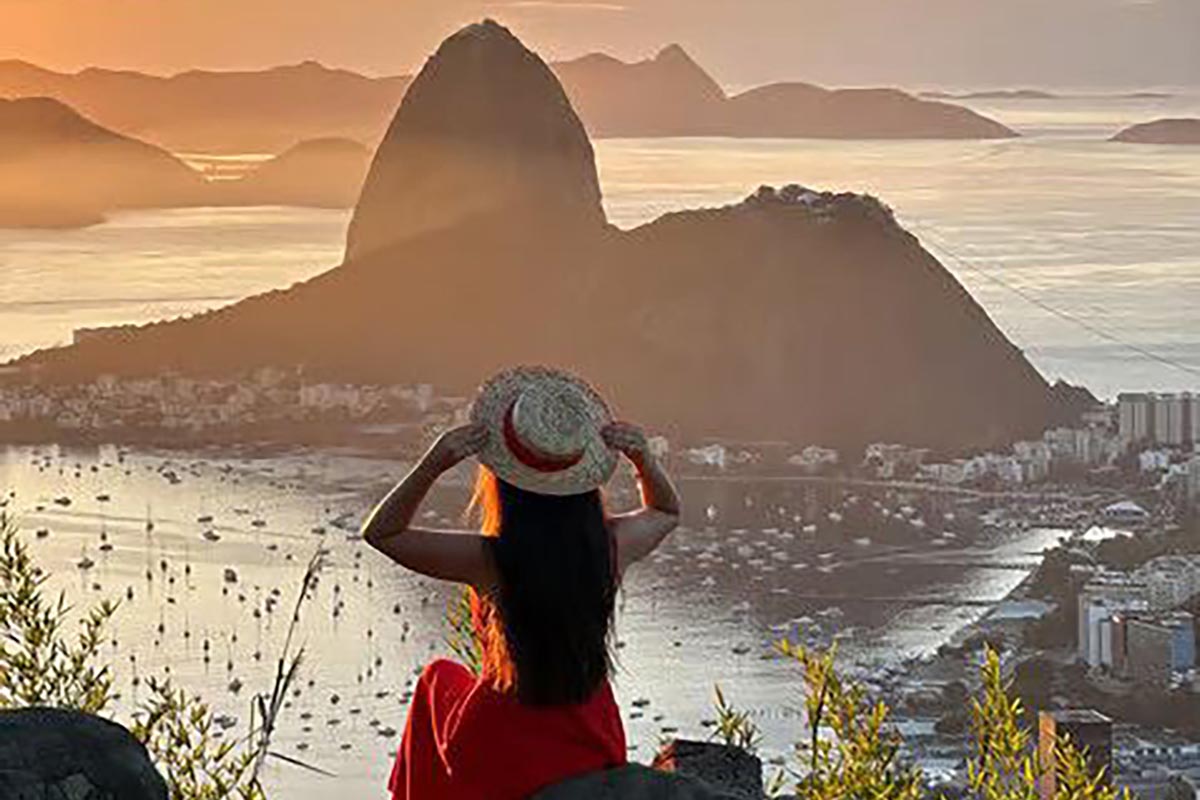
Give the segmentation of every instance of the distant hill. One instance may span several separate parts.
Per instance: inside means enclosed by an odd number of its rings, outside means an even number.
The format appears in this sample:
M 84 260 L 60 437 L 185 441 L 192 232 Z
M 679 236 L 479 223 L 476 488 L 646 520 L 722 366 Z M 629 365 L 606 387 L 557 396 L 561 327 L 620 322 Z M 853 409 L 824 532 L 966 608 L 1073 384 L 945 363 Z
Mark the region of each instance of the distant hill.
M 0 227 L 25 226 L 48 226 L 71 227 L 100 221 L 106 212 L 119 209 L 190 205 L 201 201 L 207 187 L 202 177 L 174 156 L 157 147 L 114 132 L 97 125 L 57 100 L 46 98 L 27 98 L 15 100 L 0 100 Z
M 1181 118 L 1179 119 L 1162 119 L 1131 126 L 1117 133 L 1111 140 L 1117 142 L 1172 145 L 1200 145 L 1200 119 Z
M 726 95 L 722 88 L 678 45 L 670 45 L 651 59 L 628 64 L 605 54 L 591 54 L 578 59 L 553 64 L 552 68 L 591 135 L 596 137 L 615 136 L 653 137 L 668 136 L 718 135 L 724 124 Z
M 1052 389 L 952 276 L 872 197 L 811 191 L 799 186 L 760 190 L 732 207 L 677 212 L 625 233 L 605 222 L 592 151 L 579 118 L 547 67 L 504 28 L 491 21 L 468 27 L 445 41 L 414 83 L 375 158 L 351 227 L 347 262 L 315 278 L 191 318 L 159 323 L 23 357 L 17 379 L 59 383 L 93 379 L 97 374 L 142 375 L 164 372 L 230 377 L 260 366 L 301 367 L 309 379 L 375 383 L 430 382 L 446 393 L 469 393 L 488 372 L 516 362 L 551 362 L 579 369 L 608 391 L 619 413 L 674 436 L 773 439 L 851 447 L 880 439 L 950 449 L 989 446 L 1036 433 L 1071 414 L 1074 394 Z M 477 194 L 466 177 L 481 168 Z
M 845 89 L 832 91 L 804 83 L 778 83 L 748 91 L 729 99 L 725 135 L 854 139 L 980 139 L 1012 138 L 1018 135 L 1003 125 L 961 106 L 921 100 L 895 89 Z
M 239 179 L 215 184 L 214 189 L 222 204 L 243 205 L 281 205 L 332 208 L 352 208 L 357 201 L 372 158 L 372 152 L 361 143 L 349 139 L 323 138 L 302 142 L 262 164 Z
M 375 143 L 409 84 L 409 77 L 373 78 L 308 62 L 258 71 L 189 71 L 165 78 L 136 72 L 90 68 L 72 74 L 49 71 L 21 61 L 0 61 L 0 97 L 43 95 L 59 99 L 103 125 L 180 153 L 203 152 L 278 153 L 304 140 L 335 137 Z
M 92 68 L 72 74 L 54 72 L 19 61 L 0 61 L 0 96 L 44 95 L 59 98 L 102 124 L 179 152 L 279 152 L 303 140 L 328 137 L 349 138 L 373 145 L 379 141 L 412 80 L 411 76 L 369 77 L 308 62 L 260 71 L 191 71 L 168 77 Z M 896 90 L 827 90 L 805 84 L 772 84 L 731 98 L 679 45 L 669 45 L 652 59 L 629 63 L 598 53 L 551 66 L 592 136 L 761 136 L 859 138 L 1003 138 L 1017 135 L 1007 127 L 966 109 L 921 99 Z

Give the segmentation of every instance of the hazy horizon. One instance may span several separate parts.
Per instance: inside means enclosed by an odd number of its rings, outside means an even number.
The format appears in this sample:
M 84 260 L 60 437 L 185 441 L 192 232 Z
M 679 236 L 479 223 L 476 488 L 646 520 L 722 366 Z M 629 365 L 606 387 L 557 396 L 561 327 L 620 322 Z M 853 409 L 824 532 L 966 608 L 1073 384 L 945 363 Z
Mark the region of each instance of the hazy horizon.
M 19 59 L 61 72 L 93 66 L 168 75 L 192 69 L 224 70 L 259 69 L 310 60 L 375 76 L 413 73 L 442 38 L 462 25 L 485 17 L 498 18 L 547 59 L 561 60 L 601 51 L 631 62 L 650 57 L 665 45 L 678 42 L 725 87 L 733 90 L 772 81 L 799 80 L 834 85 L 895 85 L 921 89 L 1047 88 L 1061 90 L 1200 87 L 1200 4 L 1191 0 L 1058 0 L 1053 4 L 1028 0 L 851 0 L 829 5 L 809 0 L 752 0 L 740 4 L 675 0 L 507 0 L 419 0 L 400 7 L 377 0 L 357 0 L 350 12 L 329 0 L 292 3 L 264 0 L 215 14 L 202 0 L 175 0 L 169 9 L 148 0 L 128 0 L 117 7 L 78 0 L 8 0 L 0 40 L 0 59 Z

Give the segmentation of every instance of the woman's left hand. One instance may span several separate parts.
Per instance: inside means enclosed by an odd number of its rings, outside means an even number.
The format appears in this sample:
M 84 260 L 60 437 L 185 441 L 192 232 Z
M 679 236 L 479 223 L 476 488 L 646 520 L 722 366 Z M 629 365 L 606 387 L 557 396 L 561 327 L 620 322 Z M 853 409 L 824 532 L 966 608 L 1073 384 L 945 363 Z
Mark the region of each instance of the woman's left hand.
M 601 430 L 601 436 L 608 446 L 626 455 L 635 466 L 641 466 L 647 462 L 650 457 L 649 447 L 646 435 L 642 429 L 632 424 L 623 422 L 613 422 Z

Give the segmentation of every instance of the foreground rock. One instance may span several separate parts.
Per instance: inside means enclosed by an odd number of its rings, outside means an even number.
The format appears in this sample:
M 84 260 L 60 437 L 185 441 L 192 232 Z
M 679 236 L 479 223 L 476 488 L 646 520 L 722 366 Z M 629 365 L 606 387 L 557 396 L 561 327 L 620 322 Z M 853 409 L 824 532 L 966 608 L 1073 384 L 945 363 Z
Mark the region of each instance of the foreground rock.
M 662 772 L 637 764 L 631 764 L 623 767 L 570 780 L 538 793 L 530 800 L 744 800 L 741 795 L 728 793 L 694 778 Z
M 0 711 L 0 797 L 10 800 L 165 800 L 168 795 L 166 783 L 151 763 L 143 746 L 119 725 L 78 712 L 43 708 L 32 708 L 12 711 Z
M 1112 136 L 1112 141 L 1131 143 L 1175 145 L 1200 145 L 1200 119 L 1181 118 L 1179 119 L 1162 119 L 1129 127 Z
M 454 35 L 432 57 L 400 109 L 375 159 L 351 226 L 345 264 L 306 282 L 186 320 L 162 323 L 31 355 L 17 362 L 48 383 L 90 381 L 100 374 L 136 376 L 173 371 L 184 375 L 233 377 L 259 367 L 304 368 L 306 380 L 374 384 L 432 383 L 444 395 L 466 396 L 492 371 L 514 363 L 545 362 L 573 366 L 605 388 L 625 415 L 675 438 L 812 443 L 852 450 L 877 440 L 958 450 L 999 445 L 1069 420 L 1074 392 L 1055 392 L 948 271 L 874 198 L 791 187 L 761 189 L 739 204 L 670 214 L 626 233 L 609 225 L 603 214 L 591 147 L 577 115 L 545 65 L 500 25 L 485 22 Z
M 653 768 L 634 764 L 570 780 L 537 794 L 533 800 L 763 800 L 762 764 L 758 758 L 739 748 L 709 742 L 675 740 L 666 744 L 655 759 Z
M 652 765 L 659 770 L 693 777 L 732 795 L 750 800 L 758 800 L 763 797 L 762 763 L 758 757 L 738 747 L 703 741 L 676 739 L 662 746 Z

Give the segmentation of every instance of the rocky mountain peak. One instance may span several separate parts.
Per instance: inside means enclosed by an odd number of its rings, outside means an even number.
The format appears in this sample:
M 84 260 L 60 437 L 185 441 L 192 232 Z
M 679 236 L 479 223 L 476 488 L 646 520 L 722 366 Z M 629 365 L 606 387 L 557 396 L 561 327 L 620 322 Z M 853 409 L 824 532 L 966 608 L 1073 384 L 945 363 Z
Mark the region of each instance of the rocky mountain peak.
M 348 261 L 418 234 L 450 227 L 473 217 L 503 217 L 514 226 L 529 226 L 531 232 L 544 227 L 602 226 L 605 222 L 592 148 L 583 127 L 557 79 L 543 61 L 500 24 L 489 20 L 467 26 L 444 41 L 415 79 L 379 147 L 352 220 L 347 245 Z

